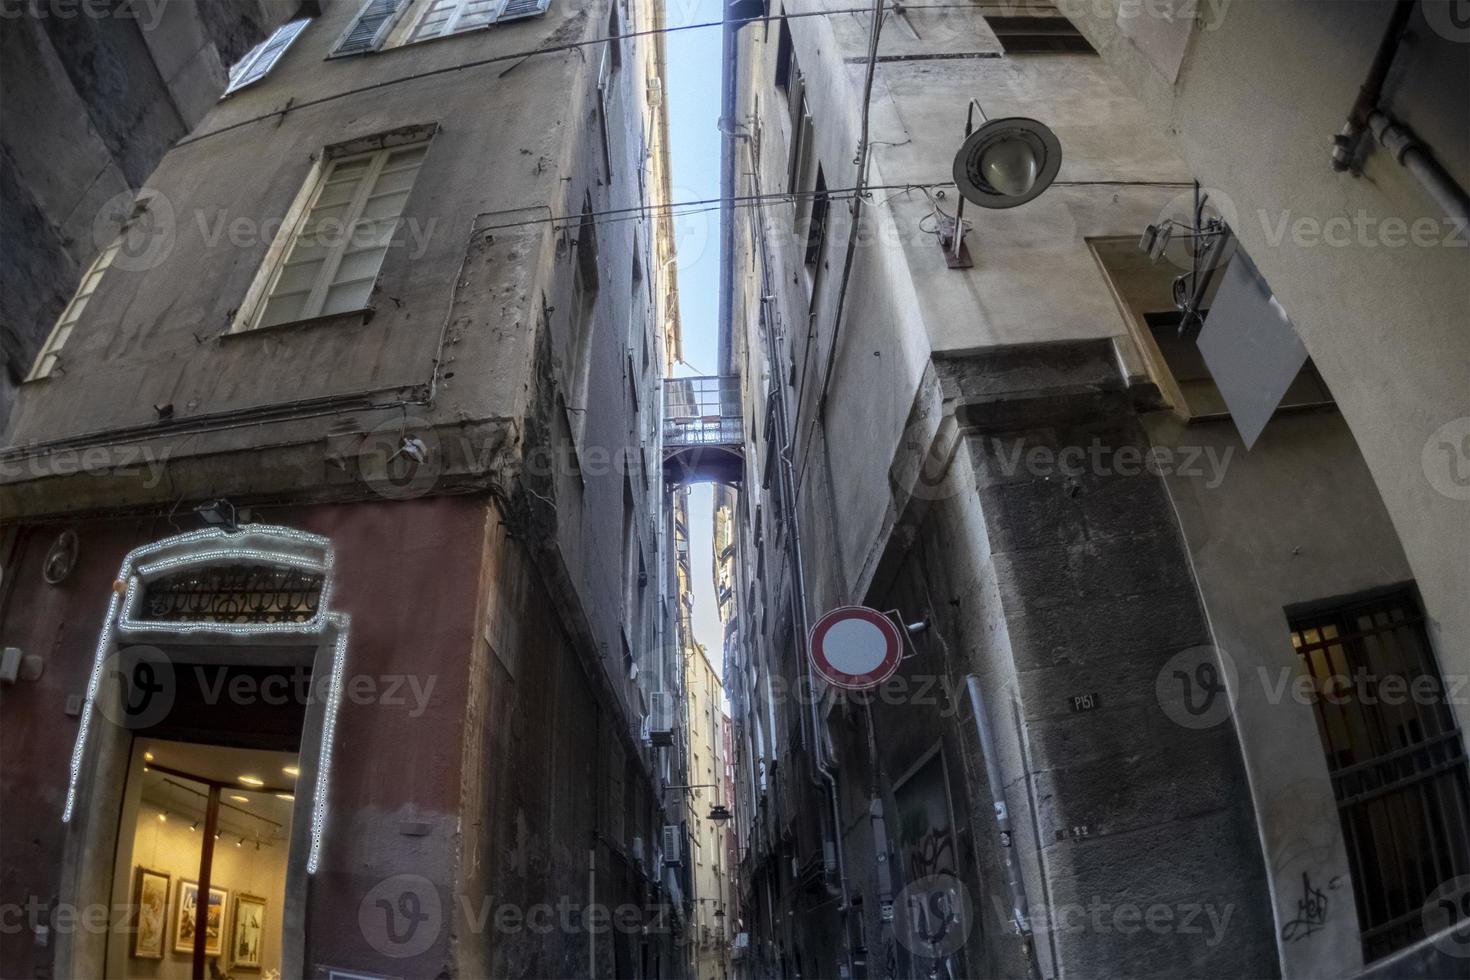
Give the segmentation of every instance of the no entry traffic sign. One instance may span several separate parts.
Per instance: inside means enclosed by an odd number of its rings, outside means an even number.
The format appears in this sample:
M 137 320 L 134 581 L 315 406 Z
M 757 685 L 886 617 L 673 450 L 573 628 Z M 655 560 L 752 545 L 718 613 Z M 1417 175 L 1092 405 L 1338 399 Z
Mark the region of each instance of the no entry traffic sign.
M 853 690 L 867 689 L 881 684 L 893 674 L 902 659 L 903 642 L 899 627 L 887 616 L 870 608 L 859 606 L 844 606 L 829 611 L 813 625 L 809 639 L 809 655 L 814 669 L 833 686 Z

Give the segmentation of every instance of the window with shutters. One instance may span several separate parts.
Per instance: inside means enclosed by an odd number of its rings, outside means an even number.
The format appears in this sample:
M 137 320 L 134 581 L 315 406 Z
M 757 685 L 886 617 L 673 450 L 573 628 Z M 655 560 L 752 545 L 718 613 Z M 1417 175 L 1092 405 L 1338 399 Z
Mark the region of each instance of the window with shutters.
M 57 363 L 61 352 L 88 304 L 104 273 L 114 260 L 124 241 L 120 235 L 113 243 L 94 259 L 84 275 L 74 295 L 62 312 L 38 355 L 33 367 L 26 380 L 33 381 L 48 377 Z
M 331 57 L 351 55 L 374 51 L 381 47 L 404 11 L 410 4 L 411 0 L 365 0 L 358 14 L 332 50 Z
M 264 78 L 309 23 L 309 19 L 302 19 L 285 24 L 278 28 L 265 40 L 252 49 L 230 69 L 228 83 L 223 96 L 227 96 Z
M 551 0 L 412 0 L 412 7 L 406 20 L 408 27 L 397 35 L 392 43 L 407 44 L 484 28 L 496 24 L 545 13 Z
M 327 159 L 295 208 L 295 220 L 288 220 L 289 238 L 273 246 L 275 261 L 269 257 L 253 292 L 255 299 L 244 304 L 235 331 L 266 327 L 367 308 L 376 279 L 389 249 L 396 243 L 404 207 L 427 149 L 427 139 Z

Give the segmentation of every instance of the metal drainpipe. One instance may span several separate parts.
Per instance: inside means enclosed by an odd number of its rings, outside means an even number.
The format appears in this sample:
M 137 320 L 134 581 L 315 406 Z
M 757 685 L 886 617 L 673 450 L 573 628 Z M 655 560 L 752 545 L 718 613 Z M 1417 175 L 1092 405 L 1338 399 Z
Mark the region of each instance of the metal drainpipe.
M 1382 146 L 1392 154 L 1397 162 L 1408 170 L 1451 219 L 1457 222 L 1462 230 L 1470 226 L 1470 201 L 1466 194 L 1409 130 L 1382 111 L 1375 110 L 1368 118 L 1369 129 Z
M 1025 885 L 1015 856 L 1014 836 L 1007 805 L 993 730 L 983 702 L 979 678 L 973 674 L 965 676 L 984 767 L 1000 837 L 1004 881 L 1012 909 L 1013 925 L 1021 939 L 1027 956 L 1028 978 L 1040 977 Z
M 1448 216 L 1463 228 L 1470 224 L 1470 198 L 1409 129 L 1378 107 L 1384 83 L 1391 68 L 1414 7 L 1414 0 L 1399 0 L 1394 10 L 1364 82 L 1341 131 L 1333 140 L 1332 167 L 1340 173 L 1352 168 L 1362 136 L 1368 132 L 1412 175 Z
M 1382 93 L 1382 88 L 1397 51 L 1399 43 L 1413 9 L 1414 0 L 1398 0 L 1369 70 L 1340 133 L 1334 140 L 1332 167 L 1339 172 L 1348 171 L 1355 156 L 1360 138 L 1367 129 L 1369 117 L 1376 108 Z

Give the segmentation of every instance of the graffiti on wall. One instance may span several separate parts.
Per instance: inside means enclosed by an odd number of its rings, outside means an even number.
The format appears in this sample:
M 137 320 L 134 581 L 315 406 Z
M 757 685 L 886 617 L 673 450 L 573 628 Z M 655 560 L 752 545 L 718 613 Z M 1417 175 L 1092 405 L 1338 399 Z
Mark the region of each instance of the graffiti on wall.
M 897 940 L 909 954 L 909 977 L 965 977 L 961 950 L 974 921 L 968 895 L 959 877 L 959 861 L 943 752 L 936 752 L 894 790 L 897 809 L 900 864 L 906 885 L 895 902 Z

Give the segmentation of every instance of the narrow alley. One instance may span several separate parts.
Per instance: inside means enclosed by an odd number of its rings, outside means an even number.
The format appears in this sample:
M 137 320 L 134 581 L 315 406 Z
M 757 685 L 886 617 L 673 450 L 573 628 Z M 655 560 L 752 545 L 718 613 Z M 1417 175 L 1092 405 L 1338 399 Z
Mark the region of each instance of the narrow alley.
M 0 0 L 0 977 L 141 980 L 1067 980 L 1144 978 L 1470 980 L 1470 286 L 1470 7 L 1465 0 L 785 0 Z

